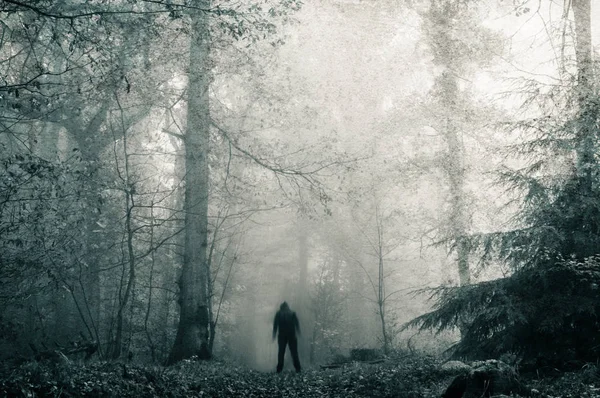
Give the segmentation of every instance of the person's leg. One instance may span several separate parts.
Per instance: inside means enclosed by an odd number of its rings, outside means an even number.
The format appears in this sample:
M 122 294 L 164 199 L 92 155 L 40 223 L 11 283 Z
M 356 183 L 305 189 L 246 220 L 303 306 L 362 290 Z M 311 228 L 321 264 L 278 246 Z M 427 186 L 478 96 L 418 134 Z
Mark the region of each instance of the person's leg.
M 294 337 L 289 340 L 289 344 L 290 350 L 292 357 L 294 366 L 296 370 L 296 372 L 300 372 L 301 371 L 301 367 L 299 359 L 297 341 L 298 340 Z
M 284 359 L 285 351 L 287 343 L 287 339 L 286 339 L 279 335 L 278 340 L 278 358 L 277 369 L 277 373 L 279 373 L 282 371 L 284 364 Z

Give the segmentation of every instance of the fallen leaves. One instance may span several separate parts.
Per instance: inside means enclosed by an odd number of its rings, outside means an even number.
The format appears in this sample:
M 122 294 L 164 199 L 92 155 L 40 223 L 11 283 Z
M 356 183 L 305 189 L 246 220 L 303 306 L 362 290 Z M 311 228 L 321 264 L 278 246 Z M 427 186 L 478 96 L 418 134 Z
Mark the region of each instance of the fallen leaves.
M 338 369 L 308 369 L 299 374 L 288 371 L 281 374 L 260 372 L 228 363 L 213 361 L 208 362 L 184 361 L 170 367 L 136 365 L 108 362 L 58 364 L 31 362 L 12 369 L 8 368 L 0 370 L 0 396 L 31 397 L 68 397 L 91 396 L 114 397 L 280 397 L 363 397 L 428 398 L 439 397 L 451 380 L 435 358 L 415 357 L 396 360 L 391 359 L 379 364 L 350 363 Z M 564 374 L 559 378 L 554 378 L 551 385 L 544 381 L 539 381 L 538 390 L 554 396 L 571 396 L 598 397 L 598 370 L 587 367 L 585 371 Z

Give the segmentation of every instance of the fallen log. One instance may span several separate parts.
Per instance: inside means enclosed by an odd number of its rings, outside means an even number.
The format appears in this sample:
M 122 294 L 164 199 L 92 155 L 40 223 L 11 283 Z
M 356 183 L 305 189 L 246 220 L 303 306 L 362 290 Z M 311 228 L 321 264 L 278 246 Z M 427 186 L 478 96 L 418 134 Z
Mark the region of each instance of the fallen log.
M 85 352 L 84 360 L 89 360 L 98 349 L 98 344 L 95 342 L 85 342 L 87 343 L 77 344 L 71 348 L 64 348 L 56 344 L 57 349 L 50 349 L 40 350 L 32 343 L 28 343 L 34 354 L 34 359 L 37 361 L 41 361 L 48 360 L 56 362 L 61 362 L 65 363 L 70 361 L 67 356 Z
M 340 368 L 350 363 L 374 364 L 382 363 L 385 362 L 385 359 L 381 358 L 383 359 L 379 359 L 368 361 L 355 361 L 343 362 L 335 363 L 324 365 L 320 365 L 321 370 L 322 369 L 331 369 Z

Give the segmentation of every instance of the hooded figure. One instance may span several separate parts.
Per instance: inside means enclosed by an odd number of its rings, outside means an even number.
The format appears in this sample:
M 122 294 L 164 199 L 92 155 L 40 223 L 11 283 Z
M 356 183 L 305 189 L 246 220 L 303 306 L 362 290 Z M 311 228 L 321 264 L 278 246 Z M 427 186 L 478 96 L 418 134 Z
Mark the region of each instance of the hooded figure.
M 299 322 L 295 312 L 290 309 L 286 301 L 284 301 L 275 315 L 273 327 L 273 340 L 275 338 L 279 329 L 278 340 L 278 354 L 277 373 L 280 373 L 283 369 L 285 350 L 288 343 L 296 372 L 300 372 L 301 368 L 298 353 L 296 332 L 300 333 Z

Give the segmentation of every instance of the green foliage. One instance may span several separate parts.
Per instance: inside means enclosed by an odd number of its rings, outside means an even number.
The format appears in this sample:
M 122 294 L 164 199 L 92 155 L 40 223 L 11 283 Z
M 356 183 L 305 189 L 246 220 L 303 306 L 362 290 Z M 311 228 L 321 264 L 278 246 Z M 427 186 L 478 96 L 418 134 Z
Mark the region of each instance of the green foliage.
M 16 369 L 4 369 L 0 374 L 0 395 L 17 396 L 77 396 L 86 395 L 116 397 L 139 396 L 152 397 L 187 397 L 200 396 L 227 397 L 232 396 L 245 397 L 280 396 L 291 397 L 339 397 L 354 396 L 377 397 L 437 397 L 444 387 L 446 377 L 437 370 L 437 363 L 433 359 L 413 357 L 399 362 L 392 361 L 379 365 L 365 365 L 351 364 L 340 369 L 324 370 L 308 370 L 299 375 L 292 373 L 264 373 L 219 362 L 200 362 L 185 360 L 171 368 L 128 365 L 117 363 L 98 363 L 87 365 L 68 364 L 56 365 L 45 363 L 27 363 Z
M 340 352 L 347 339 L 347 335 L 343 315 L 347 297 L 346 289 L 348 282 L 341 269 L 342 265 L 339 261 L 328 260 L 319 265 L 317 277 L 312 288 L 311 297 L 311 311 L 314 318 L 314 325 L 311 334 L 311 362 L 316 363 L 331 358 Z
M 293 14 L 301 8 L 303 2 L 296 0 L 280 0 L 271 2 L 267 1 L 245 4 L 240 4 L 233 6 L 227 3 L 222 7 L 219 3 L 210 11 L 217 17 L 216 22 L 216 29 L 226 35 L 230 36 L 237 41 L 243 40 L 255 43 L 262 40 L 271 39 L 271 44 L 276 45 L 283 43 L 283 39 L 277 36 L 279 25 L 289 22 Z
M 467 237 L 471 252 L 481 255 L 481 263 L 485 265 L 494 260 L 498 260 L 516 270 L 523 267 L 543 265 L 557 257 L 569 258 L 573 256 L 580 261 L 600 253 L 600 187 L 598 183 L 600 175 L 600 166 L 597 154 L 600 131 L 597 127 L 600 116 L 600 102 L 597 95 L 590 95 L 582 107 L 577 107 L 573 93 L 551 91 L 543 95 L 548 102 L 556 101 L 564 111 L 556 116 L 540 117 L 518 122 L 510 128 L 514 131 L 528 137 L 524 143 L 509 147 L 507 153 L 526 163 L 522 167 L 515 169 L 504 168 L 498 172 L 498 183 L 506 187 L 506 193 L 512 199 L 508 205 L 518 204 L 519 210 L 512 219 L 512 229 L 485 234 L 477 234 Z
M 427 329 L 445 330 L 466 321 L 467 325 L 462 339 L 456 346 L 455 355 L 484 358 L 497 357 L 506 352 L 514 352 L 530 358 L 536 358 L 546 364 L 558 365 L 573 360 L 595 360 L 600 354 L 600 337 L 597 332 L 600 322 L 596 314 L 600 314 L 600 303 L 597 298 L 600 284 L 600 258 L 594 257 L 582 262 L 574 260 L 562 260 L 543 267 L 525 268 L 508 277 L 465 287 L 440 288 L 434 293 L 439 299 L 433 311 L 414 320 L 409 323 Z
M 382 364 L 373 365 L 349 364 L 339 369 L 309 370 L 299 375 L 292 373 L 264 373 L 221 362 L 199 362 L 186 360 L 173 367 L 144 366 L 118 363 L 95 363 L 86 365 L 71 363 L 58 365 L 49 363 L 26 363 L 16 368 L 9 368 L 4 363 L 0 369 L 0 396 L 24 396 L 68 397 L 83 396 L 129 397 L 194 397 L 201 396 L 224 397 L 260 397 L 264 396 L 281 397 L 346 397 L 350 396 L 412 398 L 437 398 L 448 386 L 454 377 L 441 370 L 439 364 L 435 359 L 427 357 L 405 357 Z M 522 381 L 541 392 L 553 396 L 568 397 L 572 396 L 599 397 L 600 391 L 595 387 L 600 381 L 598 369 L 596 365 L 587 365 L 576 372 L 566 373 L 554 377 Z
M 540 378 L 536 378 L 527 384 L 541 392 L 557 397 L 586 397 L 595 398 L 600 397 L 600 388 L 598 388 L 600 381 L 600 372 L 597 364 L 588 364 L 576 371 L 553 375 L 552 377 Z
M 512 220 L 512 229 L 462 237 L 455 242 L 467 241 L 470 253 L 480 255 L 480 265 L 485 266 L 494 262 L 506 265 L 514 273 L 507 277 L 470 286 L 442 288 L 433 292 L 438 301 L 433 311 L 408 323 L 423 329 L 443 330 L 457 327 L 461 329 L 462 339 L 455 348 L 458 356 L 492 358 L 508 352 L 516 352 L 541 365 L 563 366 L 572 361 L 594 361 L 600 356 L 598 287 L 600 274 L 600 165 L 598 155 L 600 108 L 597 94 L 590 95 L 583 101 L 575 96 L 572 86 L 566 93 L 548 92 L 548 98 L 540 97 L 540 103 L 556 101 L 553 106 L 564 111 L 556 116 L 541 117 L 517 123 L 513 128 L 528 138 L 526 143 L 509 149 L 524 162 L 519 169 L 504 169 L 499 174 L 499 182 L 507 187 L 507 193 L 519 208 Z
M 590 189 L 586 189 L 584 178 L 577 176 L 572 169 L 566 181 L 556 179 L 549 181 L 549 177 L 535 177 L 519 172 L 505 172 L 500 176 L 515 188 L 524 190 L 522 209 L 515 218 L 521 226 L 512 230 L 472 236 L 468 240 L 472 250 L 481 253 L 481 264 L 486 264 L 495 258 L 509 265 L 513 269 L 543 265 L 557 256 L 568 258 L 573 256 L 579 260 L 598 254 L 598 249 L 600 242 L 600 190 L 596 183 Z
M 0 255 L 2 266 L 0 273 L 0 280 L 11 283 L 5 283 L 0 299 L 5 300 L 16 300 L 34 293 L 36 289 L 53 283 L 58 285 L 69 278 L 69 269 L 81 248 L 82 212 L 86 205 L 84 201 L 87 192 L 85 181 L 90 171 L 88 165 L 76 156 L 65 162 L 50 162 L 29 154 L 18 154 L 0 159 Z

